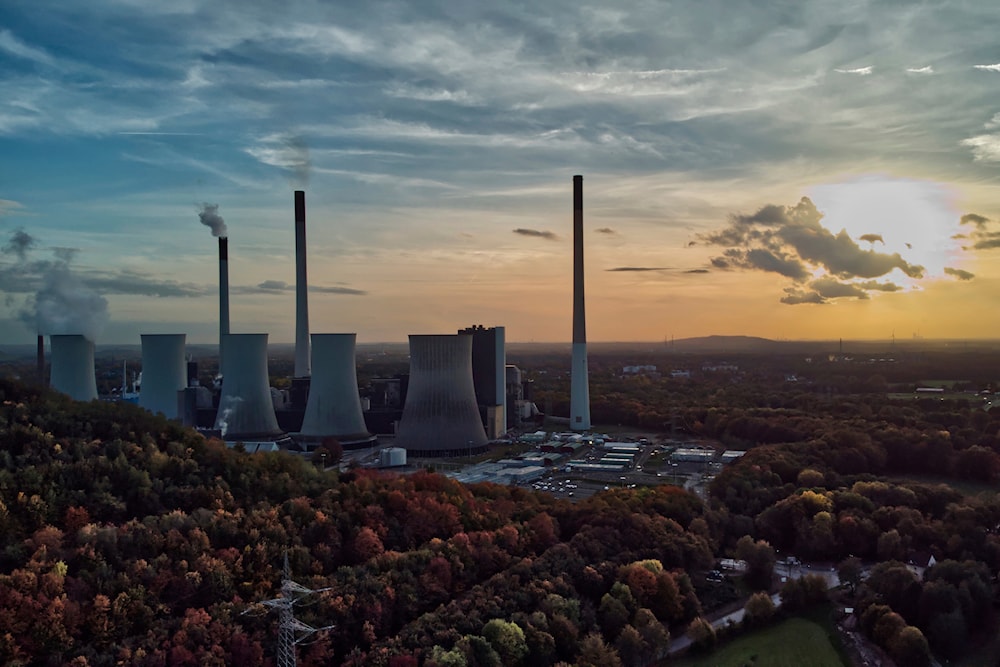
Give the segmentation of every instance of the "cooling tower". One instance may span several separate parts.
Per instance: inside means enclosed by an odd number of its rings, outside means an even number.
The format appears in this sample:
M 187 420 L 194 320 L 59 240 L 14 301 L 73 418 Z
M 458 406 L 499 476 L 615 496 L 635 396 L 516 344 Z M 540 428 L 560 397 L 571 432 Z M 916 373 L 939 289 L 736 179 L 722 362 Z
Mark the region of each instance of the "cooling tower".
M 409 335 L 410 377 L 407 397 L 395 444 L 408 450 L 409 456 L 459 456 L 484 451 L 487 444 L 487 437 L 477 408 L 472 370 L 472 337 L 467 335 Z
M 81 335 L 50 335 L 51 357 L 50 365 L 51 371 L 50 384 L 51 388 L 64 393 L 79 401 L 88 401 L 98 398 L 96 383 L 94 356 L 94 343 Z
M 267 334 L 225 334 L 223 338 L 224 353 L 222 371 L 224 379 L 215 424 L 226 440 L 270 440 L 283 435 L 277 423 L 270 392 L 267 362 Z
M 178 419 L 179 413 L 178 392 L 184 389 L 187 383 L 187 365 L 184 354 L 186 338 L 185 334 L 141 334 L 142 354 L 142 383 L 138 404 L 153 413 L 161 413 L 169 419 Z
M 309 395 L 298 439 L 310 442 L 318 442 L 327 437 L 334 437 L 344 445 L 361 442 L 368 443 L 373 439 L 366 428 L 359 395 L 356 371 L 355 349 L 356 333 L 344 334 L 312 334 L 312 375 Z
M 573 332 L 571 378 L 571 403 L 570 426 L 572 430 L 587 430 L 591 428 L 586 336 L 586 326 L 584 286 L 583 221 L 583 176 L 577 175 L 573 177 L 574 186 L 573 195 L 574 252 L 573 259 Z
M 229 297 L 228 254 L 228 237 L 220 236 L 218 241 L 219 251 L 219 300 L 220 318 L 219 325 L 220 329 L 219 344 L 219 367 L 221 372 L 223 365 L 223 340 L 230 332 Z
M 296 328 L 294 377 L 298 378 L 310 376 L 310 346 L 308 306 L 307 265 L 305 214 L 305 191 L 296 190 L 294 194 L 295 228 L 296 262 Z

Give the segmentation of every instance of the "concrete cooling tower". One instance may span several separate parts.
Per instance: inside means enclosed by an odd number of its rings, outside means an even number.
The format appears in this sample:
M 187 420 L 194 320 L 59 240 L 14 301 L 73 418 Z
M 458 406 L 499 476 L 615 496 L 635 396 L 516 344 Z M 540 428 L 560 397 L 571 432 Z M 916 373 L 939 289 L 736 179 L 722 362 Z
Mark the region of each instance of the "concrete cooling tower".
M 408 393 L 395 444 L 405 448 L 411 457 L 439 457 L 467 455 L 484 451 L 487 445 L 487 437 L 477 408 L 472 369 L 472 337 L 468 335 L 409 335 L 410 375 Z
M 169 419 L 179 418 L 178 392 L 184 389 L 187 383 L 187 365 L 185 355 L 186 334 L 141 334 L 142 354 L 142 384 L 139 399 L 139 405 L 153 413 L 161 413 Z
M 50 387 L 65 394 L 78 401 L 88 401 L 98 398 L 96 383 L 94 352 L 94 343 L 83 336 L 83 335 L 50 335 L 51 355 Z
M 221 431 L 223 438 L 228 441 L 272 440 L 284 436 L 277 423 L 270 392 L 267 362 L 267 334 L 227 334 L 222 337 L 225 351 L 222 370 L 224 379 L 214 428 Z
M 324 437 L 334 437 L 344 446 L 363 443 L 367 445 L 373 439 L 366 428 L 359 395 L 356 370 L 355 350 L 356 334 L 311 334 L 311 386 L 300 432 L 295 439 L 317 445 Z

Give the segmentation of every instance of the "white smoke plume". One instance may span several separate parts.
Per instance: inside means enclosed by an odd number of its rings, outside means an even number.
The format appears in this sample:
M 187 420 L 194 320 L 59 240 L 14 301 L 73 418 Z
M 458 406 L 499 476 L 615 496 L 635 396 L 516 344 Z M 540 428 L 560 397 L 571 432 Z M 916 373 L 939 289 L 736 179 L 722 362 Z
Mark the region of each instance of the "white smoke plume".
M 71 265 L 76 250 L 65 248 L 55 248 L 55 261 L 44 263 L 45 270 L 41 277 L 42 283 L 35 295 L 28 297 L 18 319 L 41 334 L 81 334 L 94 343 L 109 320 L 108 303 L 106 299 L 90 287 L 86 286 L 81 278 L 75 274 Z
M 218 204 L 203 203 L 198 215 L 201 223 L 209 227 L 214 237 L 228 237 L 228 232 L 224 219 L 218 213 Z

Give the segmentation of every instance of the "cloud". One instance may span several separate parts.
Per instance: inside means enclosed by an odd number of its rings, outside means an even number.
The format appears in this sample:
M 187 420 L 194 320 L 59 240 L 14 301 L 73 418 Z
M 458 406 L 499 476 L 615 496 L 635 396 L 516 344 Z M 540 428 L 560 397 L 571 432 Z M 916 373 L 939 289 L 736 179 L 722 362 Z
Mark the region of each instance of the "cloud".
M 954 276 L 956 278 L 961 281 L 967 281 L 972 280 L 976 275 L 972 273 L 964 270 L 949 267 L 945 267 L 944 272 L 948 275 Z
M 907 68 L 906 71 L 907 73 L 918 74 L 933 74 L 934 70 L 932 66 L 922 66 L 924 67 Z
M 973 224 L 979 228 L 983 228 L 989 223 L 989 219 L 981 215 L 973 213 L 969 213 L 961 216 L 960 220 L 960 224 Z
M 683 271 L 686 274 L 705 274 L 710 273 L 709 269 L 701 268 L 691 269 Z
M 336 286 L 310 286 L 308 291 L 313 292 L 327 294 L 352 295 L 367 295 L 368 291 L 351 288 Z
M 20 203 L 12 200 L 0 199 L 0 219 L 23 207 Z
M 873 66 L 865 66 L 861 67 L 852 69 L 835 69 L 834 71 L 838 73 L 845 74 L 855 75 L 860 76 L 867 76 L 873 73 Z
M 231 288 L 231 292 L 239 294 L 275 294 L 295 291 L 295 286 L 284 281 L 276 280 L 266 280 L 254 286 L 235 286 Z M 309 285 L 308 291 L 315 293 L 349 295 L 367 295 L 366 291 L 357 289 L 339 286 L 331 286 Z
M 812 291 L 803 290 L 794 287 L 784 288 L 785 296 L 780 299 L 780 302 L 790 305 L 813 304 L 822 304 L 827 303 L 819 293 Z
M 710 260 L 713 267 L 725 270 L 751 270 L 775 273 L 810 288 L 796 287 L 786 288 L 782 302 L 790 304 L 823 303 L 830 299 L 847 298 L 867 298 L 870 291 L 896 291 L 901 288 L 893 283 L 874 281 L 897 269 L 914 280 L 923 277 L 924 268 L 909 262 L 897 253 L 883 253 L 863 249 L 843 230 L 835 234 L 822 225 L 823 216 L 808 197 L 804 197 L 794 206 L 766 205 L 751 215 L 732 215 L 727 227 L 699 235 L 699 242 L 723 248 L 721 255 Z M 880 234 L 863 234 L 859 240 L 872 244 L 884 241 Z
M 0 30 L 0 50 L 4 51 L 19 58 L 33 61 L 37 63 L 50 66 L 55 64 L 54 59 L 48 54 L 42 50 L 36 48 L 24 43 L 8 30 Z
M 542 238 L 549 240 L 557 240 L 560 238 L 554 232 L 548 231 L 543 231 L 526 228 L 518 228 L 513 230 L 514 233 L 524 236 Z
M 603 227 L 595 230 L 596 233 L 607 235 L 617 235 L 617 233 L 614 229 L 607 227 Z
M 961 236 L 973 242 L 970 246 L 964 246 L 964 249 L 988 250 L 1000 247 L 1000 224 L 995 224 L 990 218 L 974 213 L 968 213 L 961 216 L 960 221 L 961 225 L 970 225 L 974 226 L 969 234 Z
M 3 246 L 2 252 L 6 254 L 14 254 L 22 263 L 26 258 L 26 253 L 35 246 L 35 239 L 22 229 L 17 229 L 11 236 L 7 244 Z
M 609 272 L 646 272 L 667 270 L 667 267 L 635 267 L 628 266 L 624 267 L 617 267 L 605 270 Z
M 994 72 L 1000 72 L 1000 63 L 995 64 L 985 65 L 974 65 L 973 68 L 979 70 L 989 71 Z
M 968 138 L 960 141 L 960 145 L 968 147 L 972 150 L 974 160 L 984 162 L 995 162 L 1000 161 L 1000 134 L 986 134 Z
M 216 289 L 189 283 L 182 283 L 172 280 L 156 280 L 132 271 L 124 270 L 119 272 L 105 275 L 85 275 L 83 279 L 87 285 L 106 294 L 136 295 L 156 297 L 198 297 L 205 296 L 215 293 Z
M 303 136 L 297 133 L 268 135 L 260 140 L 260 145 L 247 148 L 245 152 L 265 164 L 287 170 L 293 175 L 293 181 L 296 186 L 303 187 L 308 185 L 312 168 L 312 162 L 309 148 Z

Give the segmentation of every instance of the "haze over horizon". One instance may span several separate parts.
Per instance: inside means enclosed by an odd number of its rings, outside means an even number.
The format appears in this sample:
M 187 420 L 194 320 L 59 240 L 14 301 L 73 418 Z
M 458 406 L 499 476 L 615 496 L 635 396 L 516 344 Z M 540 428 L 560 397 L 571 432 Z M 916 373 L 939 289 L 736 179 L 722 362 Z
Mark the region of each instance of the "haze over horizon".
M 487 7 L 372 2 L 360 13 L 339 2 L 292 1 L 277 12 L 269 3 L 187 0 L 161 5 L 122 0 L 97 0 L 84 6 L 44 0 L 5 7 L 0 32 L 0 152 L 1 342 L 32 343 L 36 332 L 90 331 L 99 344 L 138 344 L 140 333 L 187 332 L 189 343 L 217 342 L 217 241 L 198 217 L 209 210 L 228 226 L 232 331 L 269 333 L 273 343 L 293 341 L 295 272 L 292 189 L 307 190 L 311 331 L 355 331 L 360 343 L 403 342 L 409 333 L 450 333 L 474 323 L 505 326 L 509 342 L 568 341 L 571 335 L 572 175 L 583 174 L 588 340 L 638 342 L 712 335 L 743 335 L 785 340 L 991 339 L 1000 328 L 1000 213 L 1000 51 L 993 34 L 1000 7 L 954 0 L 918 7 L 876 0 L 833 5 L 819 0 L 734 7 L 723 2 L 603 3 L 492 3 Z

